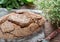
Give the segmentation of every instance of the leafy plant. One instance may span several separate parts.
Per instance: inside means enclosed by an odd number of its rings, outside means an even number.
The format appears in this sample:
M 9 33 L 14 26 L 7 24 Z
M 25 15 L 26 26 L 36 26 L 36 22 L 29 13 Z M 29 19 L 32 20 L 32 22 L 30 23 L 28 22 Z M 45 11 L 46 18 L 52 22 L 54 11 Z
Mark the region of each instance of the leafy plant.
M 19 8 L 24 5 L 32 3 L 33 5 L 33 1 L 31 0 L 0 0 L 0 7 L 10 9 L 15 8 L 13 9 Z
M 43 10 L 46 16 L 48 16 L 52 24 L 57 27 L 60 27 L 60 0 L 41 0 L 39 1 L 41 2 L 37 3 L 34 4 L 38 6 L 38 10 L 39 9 Z M 37 2 L 36 0 L 35 2 Z

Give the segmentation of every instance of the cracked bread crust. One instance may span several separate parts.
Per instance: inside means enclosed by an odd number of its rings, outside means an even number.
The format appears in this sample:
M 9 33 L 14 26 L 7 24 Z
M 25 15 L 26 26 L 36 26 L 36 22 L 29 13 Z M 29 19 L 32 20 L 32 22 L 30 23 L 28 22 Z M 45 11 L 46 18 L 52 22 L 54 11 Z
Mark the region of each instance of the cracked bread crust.
M 44 17 L 41 16 L 37 14 L 28 12 L 22 12 L 16 13 L 18 12 L 12 12 L 14 13 L 10 13 L 9 15 L 4 16 L 0 18 L 0 38 L 8 39 L 12 39 L 16 38 L 25 37 L 30 35 L 34 33 L 39 31 L 41 26 L 43 25 L 45 21 Z

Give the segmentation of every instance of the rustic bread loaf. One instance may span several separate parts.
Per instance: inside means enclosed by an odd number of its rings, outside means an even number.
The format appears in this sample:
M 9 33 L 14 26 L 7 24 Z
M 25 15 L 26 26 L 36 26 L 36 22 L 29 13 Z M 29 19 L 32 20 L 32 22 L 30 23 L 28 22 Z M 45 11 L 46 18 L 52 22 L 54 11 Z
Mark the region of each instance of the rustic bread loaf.
M 29 12 L 24 12 L 16 13 L 18 12 L 15 12 L 11 13 L 7 15 L 0 18 L 0 38 L 8 39 L 12 39 L 16 38 L 25 37 L 39 31 L 41 26 L 43 25 L 45 21 L 44 17 L 41 16 L 37 14 Z

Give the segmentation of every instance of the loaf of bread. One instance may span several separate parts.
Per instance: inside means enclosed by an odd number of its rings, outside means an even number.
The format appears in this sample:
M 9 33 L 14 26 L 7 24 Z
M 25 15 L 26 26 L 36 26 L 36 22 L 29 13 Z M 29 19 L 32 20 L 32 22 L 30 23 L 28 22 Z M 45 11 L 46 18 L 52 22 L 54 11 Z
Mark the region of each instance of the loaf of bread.
M 40 27 L 44 24 L 45 20 L 44 17 L 41 16 L 41 15 L 30 12 L 22 12 L 16 13 L 18 12 L 14 12 L 12 13 L 11 13 L 7 15 L 0 18 L 0 38 L 9 39 L 19 38 L 28 36 L 34 33 L 39 31 L 41 28 Z

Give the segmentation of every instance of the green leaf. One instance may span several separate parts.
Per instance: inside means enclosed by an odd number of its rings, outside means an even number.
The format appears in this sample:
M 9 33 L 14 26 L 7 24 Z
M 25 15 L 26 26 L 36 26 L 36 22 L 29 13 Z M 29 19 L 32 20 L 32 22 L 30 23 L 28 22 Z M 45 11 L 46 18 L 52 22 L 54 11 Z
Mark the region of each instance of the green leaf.
M 0 4 L 3 4 L 4 2 L 4 0 L 0 0 Z
M 27 2 L 33 2 L 35 0 L 27 0 Z
M 0 0 L 0 4 L 3 4 L 7 3 L 8 0 Z
M 14 7 L 15 8 L 19 8 L 20 7 L 18 2 L 16 1 L 18 0 L 12 0 L 12 4 Z

